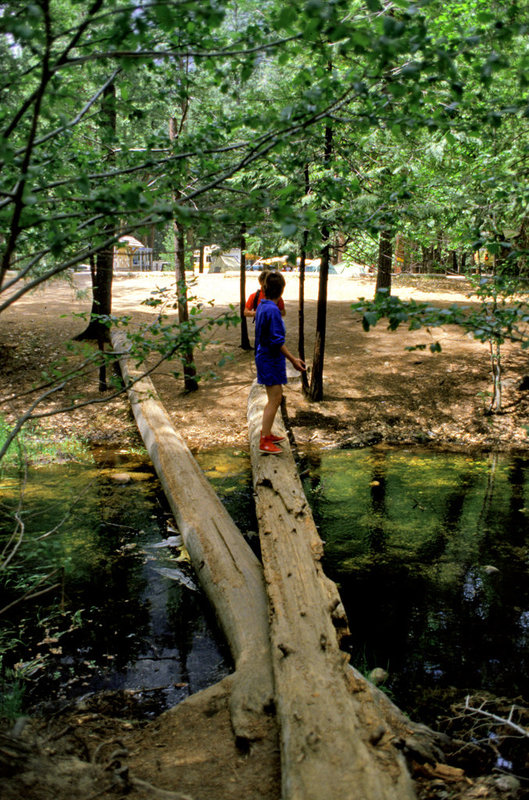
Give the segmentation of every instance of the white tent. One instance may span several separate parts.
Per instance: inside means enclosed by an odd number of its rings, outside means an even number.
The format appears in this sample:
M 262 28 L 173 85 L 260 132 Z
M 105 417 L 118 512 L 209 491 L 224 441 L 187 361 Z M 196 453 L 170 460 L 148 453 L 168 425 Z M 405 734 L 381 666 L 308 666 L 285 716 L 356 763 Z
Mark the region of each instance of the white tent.
M 368 270 L 366 266 L 355 262 L 344 263 L 346 262 L 341 262 L 335 265 L 330 265 L 329 270 L 330 274 L 338 274 L 344 277 L 351 277 L 360 276 L 368 274 Z
M 343 277 L 355 277 L 368 274 L 368 270 L 366 266 L 355 262 L 347 264 L 344 261 L 337 264 L 329 264 L 329 275 L 340 275 Z M 321 259 L 320 258 L 307 262 L 305 269 L 307 273 L 319 273 L 320 269 L 320 263 Z
M 220 273 L 230 271 L 238 271 L 240 268 L 240 263 L 236 257 L 225 254 L 221 254 L 212 256 L 209 269 L 209 273 Z

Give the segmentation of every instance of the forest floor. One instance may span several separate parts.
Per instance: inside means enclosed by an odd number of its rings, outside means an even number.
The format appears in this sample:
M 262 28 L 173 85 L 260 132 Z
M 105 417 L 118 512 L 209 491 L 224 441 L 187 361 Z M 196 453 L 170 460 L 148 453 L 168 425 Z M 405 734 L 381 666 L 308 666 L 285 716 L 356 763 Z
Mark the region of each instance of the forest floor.
M 529 396 L 524 379 L 529 375 L 528 357 L 517 345 L 503 346 L 504 413 L 493 416 L 486 414 L 492 382 L 488 347 L 452 327 L 423 331 L 388 331 L 383 321 L 366 334 L 349 306 L 361 297 L 373 297 L 373 278 L 347 279 L 330 275 L 324 378 L 324 401 L 312 404 L 303 396 L 299 376 L 293 376 L 285 390 L 288 417 L 300 451 L 342 446 L 362 446 L 379 442 L 471 451 L 496 450 L 529 452 L 528 424 Z M 99 700 L 27 725 L 31 754 L 25 771 L 3 782 L 3 800 L 60 800 L 117 797 L 128 790 L 133 798 L 177 798 L 228 800 L 232 798 L 279 800 L 277 740 L 271 720 L 269 736 L 246 753 L 238 751 L 231 736 L 225 691 L 216 689 L 193 703 L 187 701 L 152 722 L 138 722 Z M 154 383 L 176 427 L 193 451 L 220 446 L 247 449 L 246 400 L 255 375 L 253 352 L 240 349 L 240 327 L 217 327 L 213 333 L 215 341 L 195 356 L 199 372 L 216 374 L 201 381 L 199 391 L 187 394 L 172 373 L 177 365 L 162 365 L 153 375 Z M 70 363 L 78 357 L 65 348 L 86 325 L 78 315 L 90 310 L 90 275 L 78 272 L 69 281 L 59 280 L 25 296 L 3 314 L 0 324 L 0 372 L 3 398 L 10 398 L 0 410 L 8 418 L 25 411 L 33 395 L 23 395 L 37 383 L 44 368 L 64 356 Z M 93 445 L 138 445 L 138 434 L 126 399 L 120 398 L 41 419 L 56 441 L 77 434 Z M 114 283 L 114 314 L 131 314 L 134 323 L 152 320 L 157 311 L 141 303 L 150 293 L 173 282 L 169 273 L 117 274 Z M 396 277 L 392 291 L 402 299 L 426 300 L 437 305 L 470 304 L 468 283 L 453 278 Z M 208 313 L 214 316 L 239 303 L 238 275 L 200 275 L 193 293 L 203 301 L 215 301 Z M 423 798 L 515 797 L 493 784 L 457 781 L 430 779 L 421 790 Z M 305 352 L 310 366 L 313 351 L 318 279 L 308 275 L 305 293 Z M 287 346 L 297 352 L 297 276 L 286 274 Z M 75 396 L 100 400 L 96 374 L 79 386 L 68 386 L 58 394 L 60 407 L 66 407 Z M 247 274 L 247 294 L 256 289 L 257 274 Z M 40 403 L 39 409 L 53 411 L 56 395 Z M 427 345 L 438 340 L 443 350 L 432 354 Z M 418 344 L 427 344 L 426 350 L 405 350 Z

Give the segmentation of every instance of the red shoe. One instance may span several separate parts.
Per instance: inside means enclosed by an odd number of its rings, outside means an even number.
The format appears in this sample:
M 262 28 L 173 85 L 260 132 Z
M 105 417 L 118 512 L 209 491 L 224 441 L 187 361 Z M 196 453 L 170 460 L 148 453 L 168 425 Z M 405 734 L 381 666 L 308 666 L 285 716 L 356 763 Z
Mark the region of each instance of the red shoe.
M 266 454 L 281 454 L 282 452 L 281 448 L 273 442 L 271 435 L 267 436 L 260 436 L 259 451 Z
M 272 434 L 270 434 L 268 438 L 273 442 L 276 443 L 280 442 L 285 441 L 285 436 L 279 436 Z

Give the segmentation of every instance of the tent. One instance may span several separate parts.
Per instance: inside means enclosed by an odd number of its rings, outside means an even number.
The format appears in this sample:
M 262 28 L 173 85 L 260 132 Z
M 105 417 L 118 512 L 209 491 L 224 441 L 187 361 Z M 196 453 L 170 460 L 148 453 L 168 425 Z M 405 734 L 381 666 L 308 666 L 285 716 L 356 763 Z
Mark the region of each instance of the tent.
M 365 265 L 354 262 L 344 263 L 346 262 L 341 262 L 335 265 L 330 265 L 329 272 L 331 274 L 338 274 L 344 277 L 355 277 L 369 274 L 368 269 Z
M 221 273 L 229 271 L 240 271 L 240 262 L 236 257 L 224 254 L 212 255 L 209 269 L 209 273 Z
M 353 262 L 348 264 L 341 262 L 337 264 L 329 264 L 329 275 L 340 275 L 343 277 L 356 277 L 369 274 L 368 268 L 364 265 Z M 306 273 L 319 273 L 320 269 L 320 258 L 307 262 L 305 269 Z

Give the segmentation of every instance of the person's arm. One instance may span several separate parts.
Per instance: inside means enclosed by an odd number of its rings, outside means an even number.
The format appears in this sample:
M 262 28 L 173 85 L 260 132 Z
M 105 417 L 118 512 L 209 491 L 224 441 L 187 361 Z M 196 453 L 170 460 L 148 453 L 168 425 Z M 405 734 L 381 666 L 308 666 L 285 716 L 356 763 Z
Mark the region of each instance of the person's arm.
M 281 297 L 277 305 L 282 317 L 286 317 L 286 310 L 284 302 L 282 298 Z
M 253 308 L 254 300 L 255 293 L 251 294 L 246 303 L 244 309 L 244 317 L 255 318 L 256 313 L 256 309 Z
M 296 370 L 302 372 L 306 371 L 306 366 L 304 362 L 300 358 L 296 357 L 290 353 L 285 344 L 280 347 L 280 350 L 285 357 L 289 360 Z

